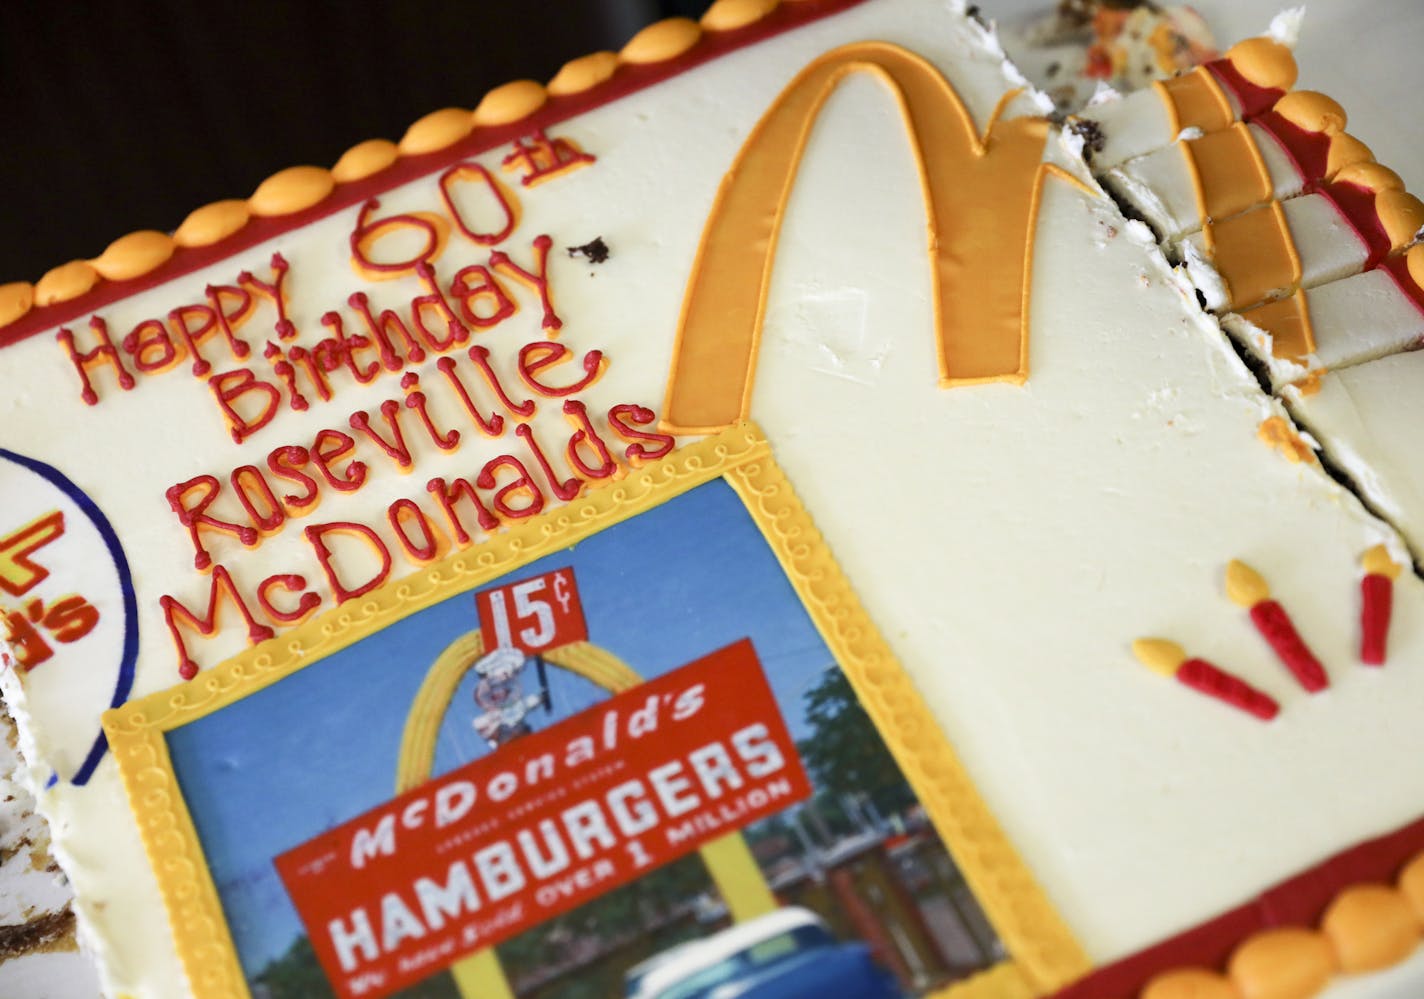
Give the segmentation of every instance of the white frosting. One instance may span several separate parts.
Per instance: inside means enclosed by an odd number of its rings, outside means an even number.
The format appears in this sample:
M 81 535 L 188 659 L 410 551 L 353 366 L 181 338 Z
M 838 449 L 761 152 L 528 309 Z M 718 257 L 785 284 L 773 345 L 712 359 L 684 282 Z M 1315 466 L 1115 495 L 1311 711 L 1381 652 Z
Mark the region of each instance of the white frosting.
M 1109 961 L 1197 923 L 1333 852 L 1417 817 L 1424 799 L 1419 770 L 1394 764 L 1424 753 L 1416 706 L 1424 696 L 1424 670 L 1364 670 L 1353 664 L 1358 555 L 1392 533 L 1317 469 L 1289 464 L 1256 440 L 1259 421 L 1281 413 L 1171 275 L 1155 245 L 1108 202 L 1051 179 L 1043 193 L 1034 259 L 1029 383 L 937 389 L 920 187 L 892 99 L 876 80 L 857 75 L 833 95 L 811 137 L 779 243 L 751 412 L 886 640 L 910 673 L 1009 836 L 1092 958 Z M 596 414 L 628 401 L 656 407 L 662 397 L 684 284 L 718 181 L 763 109 L 800 66 L 836 44 L 872 38 L 903 44 L 943 67 L 979 122 L 1016 79 L 978 28 L 914 0 L 880 0 L 733 55 L 557 126 L 599 161 L 522 195 L 524 216 L 507 249 L 527 266 L 531 237 L 547 231 L 561 248 L 603 235 L 614 256 L 596 269 L 556 251 L 550 277 L 570 348 L 607 350 L 611 367 L 582 397 Z M 345 382 L 333 402 L 283 416 L 239 448 L 228 436 L 202 383 L 181 367 L 122 394 L 104 373 L 99 407 L 82 406 L 70 364 L 48 333 L 0 352 L 0 378 L 26 388 L 1 402 L 0 446 L 42 455 L 96 499 L 125 543 L 139 593 L 140 651 L 135 697 L 179 681 L 157 598 L 166 592 L 201 607 L 208 581 L 192 570 L 192 547 L 162 498 L 166 487 L 202 473 L 221 475 L 283 443 L 299 443 L 400 392 L 389 377 L 363 389 Z M 40 797 L 112 990 L 150 999 L 187 993 L 157 891 L 110 757 L 83 788 L 60 785 Z M 325 334 L 317 318 L 360 288 L 380 307 L 417 293 L 414 281 L 374 286 L 354 276 L 345 257 L 354 208 L 102 311 L 119 334 L 249 267 L 262 276 L 276 247 L 291 261 L 292 317 L 308 345 Z M 453 458 L 412 435 L 418 471 L 403 478 L 377 450 L 358 445 L 372 480 L 247 552 L 234 539 L 207 533 L 213 556 L 249 586 L 268 571 L 318 572 L 299 527 L 332 518 L 374 522 L 395 497 L 422 497 L 425 478 L 468 474 L 510 445 L 470 435 Z M 1312 698 L 1294 686 L 1246 619 L 1220 592 L 1224 564 L 1244 557 L 1268 576 L 1331 674 L 1332 690 Z M 1152 675 L 1131 659 L 1132 638 L 1170 635 L 1279 697 L 1283 717 L 1264 725 Z M 1401 663 L 1424 659 L 1424 583 L 1407 576 L 1397 584 L 1393 652 Z M 31 751 L 43 757 L 95 718 L 41 709 L 38 695 L 19 705 Z M 511 284 L 523 310 L 485 338 L 506 374 L 516 346 L 541 337 L 531 292 Z M 435 183 L 428 177 L 382 195 L 383 211 L 436 210 Z M 208 665 L 245 647 L 240 619 L 228 613 L 221 636 L 192 646 Z M 436 267 L 443 279 L 488 255 L 454 236 Z M 556 409 L 544 405 L 535 432 L 561 442 L 568 432 Z M 445 396 L 430 392 L 437 424 L 461 424 Z M 440 382 L 430 361 L 418 368 L 428 390 Z
M 1094 95 L 1087 108 L 1077 116 L 1100 125 L 1104 148 L 1094 153 L 1092 160 L 1095 169 L 1106 169 L 1171 143 L 1174 137 L 1168 115 L 1156 90 L 1148 88 L 1122 95 L 1105 86 Z
M 1203 246 L 1198 233 L 1180 242 L 1174 255 L 1178 257 L 1191 283 L 1202 295 L 1207 309 L 1215 311 L 1229 307 L 1231 296 L 1229 289 Z
M 1102 179 L 1111 190 L 1141 213 L 1164 241 L 1174 241 L 1201 228 L 1202 221 L 1191 169 L 1187 163 L 1181 141 L 1138 157 L 1106 172 Z M 1279 143 L 1257 124 L 1246 124 L 1265 165 L 1272 184 L 1272 199 L 1283 200 L 1300 193 L 1305 182 Z M 1242 163 L 1242 170 L 1253 169 L 1251 163 Z M 1095 169 L 1102 170 L 1102 165 L 1094 162 Z
M 1328 199 L 1320 194 L 1309 194 L 1281 201 L 1286 224 L 1300 260 L 1301 274 L 1298 285 L 1308 288 L 1334 281 L 1359 272 L 1368 261 L 1369 248 Z M 1207 307 L 1214 310 L 1230 307 L 1219 277 L 1212 263 L 1203 232 L 1197 231 L 1178 241 L 1176 252 L 1186 260 L 1189 273 L 1207 298 Z M 1291 289 L 1281 286 L 1265 297 L 1275 297 Z M 1236 301 L 1234 307 L 1243 308 L 1257 304 L 1253 301 Z M 1252 211 L 1270 211 L 1266 205 Z
M 1279 387 L 1299 379 L 1310 370 L 1324 368 L 1333 371 L 1417 347 L 1424 339 L 1424 316 L 1386 271 L 1374 269 L 1304 291 L 1316 346 L 1306 368 L 1297 363 L 1276 358 L 1270 351 L 1270 337 L 1249 321 L 1249 315 L 1228 314 L 1221 323 L 1264 362 L 1272 382 Z
M 1266 32 L 1267 36 L 1280 43 L 1289 47 L 1294 48 L 1298 43 L 1301 28 L 1307 9 L 1303 6 L 1284 9 L 1273 18 Z
M 1095 93 L 1088 105 L 1077 117 L 1093 121 L 1100 126 L 1104 138 L 1102 150 L 1094 154 L 1092 164 L 1096 171 L 1103 171 L 1168 146 L 1180 139 L 1202 134 L 1199 129 L 1189 128 L 1173 133 L 1169 114 L 1157 89 L 1151 86 L 1130 92 L 1119 100 L 1108 99 L 1107 94 L 1117 95 L 1109 88 Z M 1235 96 L 1228 91 L 1223 91 L 1233 110 L 1233 118 L 1240 117 L 1240 108 Z
M 1324 375 L 1317 393 L 1306 395 L 1293 386 L 1284 391 L 1292 411 L 1325 441 L 1328 455 L 1353 480 L 1366 499 L 1401 531 L 1416 553 L 1424 552 L 1424 462 L 1420 462 L 1418 441 L 1412 430 L 1424 425 L 1424 351 L 1398 354 Z
M 0 962 L 0 995 L 38 999 L 86 999 L 99 994 L 99 982 L 92 967 L 77 951 L 44 951 Z

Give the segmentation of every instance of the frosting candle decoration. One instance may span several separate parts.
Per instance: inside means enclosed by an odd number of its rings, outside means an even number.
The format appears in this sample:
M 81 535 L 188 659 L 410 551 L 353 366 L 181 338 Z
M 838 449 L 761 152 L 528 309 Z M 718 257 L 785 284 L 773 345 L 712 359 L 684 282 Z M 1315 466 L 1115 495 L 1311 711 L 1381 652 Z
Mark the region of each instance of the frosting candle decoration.
M 1144 666 L 1161 675 L 1175 678 L 1185 686 L 1267 721 L 1272 719 L 1279 713 L 1279 706 L 1273 698 L 1211 663 L 1198 658 L 1189 658 L 1181 646 L 1168 640 L 1157 638 L 1141 638 L 1133 642 L 1133 653 Z
M 1252 621 L 1283 663 L 1304 689 L 1312 693 L 1325 689 L 1330 684 L 1325 670 L 1299 635 L 1284 607 L 1271 598 L 1268 584 L 1258 572 L 1239 560 L 1231 560 L 1226 569 L 1226 593 L 1231 602 L 1249 610 Z
M 1376 545 L 1365 552 L 1362 558 L 1365 574 L 1361 581 L 1362 603 L 1360 660 L 1365 664 L 1378 666 L 1385 664 L 1387 652 L 1387 640 L 1392 610 L 1394 581 L 1401 573 L 1401 566 L 1392 559 L 1384 545 Z

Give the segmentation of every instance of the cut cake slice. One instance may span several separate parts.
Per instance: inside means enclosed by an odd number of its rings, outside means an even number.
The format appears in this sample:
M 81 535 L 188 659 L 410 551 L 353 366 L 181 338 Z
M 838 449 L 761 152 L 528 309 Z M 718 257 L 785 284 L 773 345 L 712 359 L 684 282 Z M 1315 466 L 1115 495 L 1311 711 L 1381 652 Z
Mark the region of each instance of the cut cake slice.
M 55 644 L 5 675 L 35 765 L 56 778 L 37 790 L 110 991 L 137 997 L 238 996 L 270 988 L 272 964 L 326 932 L 353 961 L 368 957 L 359 921 L 303 923 L 273 862 L 398 799 L 405 831 L 421 823 L 411 795 L 463 771 L 434 772 L 437 743 L 498 763 L 550 731 L 472 730 L 465 701 L 507 706 L 509 675 L 473 672 L 477 607 L 539 598 L 533 585 L 578 558 L 588 635 L 542 665 L 625 684 L 632 665 L 656 675 L 746 636 L 713 628 L 733 605 L 748 623 L 769 613 L 738 599 L 727 521 L 676 521 L 682 500 L 715 485 L 774 558 L 779 628 L 826 647 L 923 802 L 875 842 L 893 858 L 935 827 L 999 936 L 986 969 L 952 993 L 967 998 L 1048 995 L 1175 940 L 1341 852 L 1409 833 L 1424 804 L 1414 774 L 1390 764 L 1361 779 L 1355 761 L 1418 758 L 1424 653 L 1424 582 L 1407 572 L 1394 579 L 1390 669 L 1360 668 L 1356 627 L 1360 553 L 1379 546 L 1407 561 L 1400 538 L 1313 463 L 1289 463 L 1260 444 L 1262 426 L 1290 425 L 1152 244 L 1098 189 L 1007 66 L 992 36 L 962 15 L 903 0 L 808 3 L 719 3 L 702 23 L 668 21 L 542 85 L 511 84 L 470 112 L 433 114 L 395 143 L 362 143 L 334 169 L 285 170 L 243 203 L 211 206 L 173 240 L 149 234 L 2 296 L 0 372 L 26 387 L 2 428 L 6 533 L 94 525 L 88 547 L 49 562 L 55 599 L 100 593 L 116 539 L 129 560 L 99 619 L 135 621 L 131 689 L 115 697 L 126 628 Z M 924 168 L 922 101 L 943 101 L 942 74 L 967 110 L 964 149 L 1032 141 L 1031 269 L 1013 239 L 978 260 L 984 295 L 1008 264 L 1027 269 L 1014 314 L 975 331 L 1016 348 L 1001 376 L 963 384 L 934 292 L 939 240 L 924 197 L 948 176 Z M 734 415 L 729 426 L 669 435 L 654 411 L 683 355 L 684 293 L 741 196 L 756 230 L 733 230 L 730 259 L 763 252 L 759 290 L 713 282 L 714 339 L 689 381 Z M 1324 694 L 1299 690 L 1253 620 L 1220 591 L 1224 567 L 1242 558 L 1268 578 L 1330 678 Z M 1281 704 L 1270 724 L 1249 718 L 1138 667 L 1132 639 L 1161 633 Z M 777 904 L 753 850 L 719 839 L 707 862 L 729 894 L 716 920 Z M 1308 907 L 1282 976 L 1338 970 L 1325 911 L 1335 898 Z M 459 951 L 456 990 L 515 991 L 496 951 Z M 1212 988 L 1243 989 L 1235 948 L 1261 949 L 1253 922 L 1207 961 Z M 1134 997 L 1186 951 L 1157 964 L 1092 995 Z M 1001 238 L 996 216 L 959 201 L 958 224 Z M 393 951 L 421 935 L 378 898 Z M 403 746 L 428 740 L 432 760 L 410 785 Z M 843 896 L 842 909 L 896 895 L 889 880 Z M 820 73 L 845 84 L 822 102 L 797 84 Z M 437 598 L 471 616 L 458 630 L 428 614 Z M 816 853 L 831 884 L 851 837 Z M 871 806 L 851 795 L 839 806 L 871 828 Z M 51 669 L 104 646 L 88 671 Z M 793 669 L 794 648 L 775 660 L 771 681 Z M 1395 913 L 1408 886 L 1384 889 Z M 347 871 L 352 891 L 376 881 Z M 740 343 L 745 365 L 722 369 Z

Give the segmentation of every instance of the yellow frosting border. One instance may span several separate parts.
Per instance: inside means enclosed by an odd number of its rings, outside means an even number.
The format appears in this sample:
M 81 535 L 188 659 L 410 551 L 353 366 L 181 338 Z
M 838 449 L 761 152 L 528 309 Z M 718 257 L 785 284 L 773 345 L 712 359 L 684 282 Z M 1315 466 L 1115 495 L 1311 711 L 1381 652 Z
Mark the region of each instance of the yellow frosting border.
M 1004 834 L 918 692 L 867 615 L 772 456 L 770 445 L 753 424 L 743 423 L 680 450 L 566 506 L 526 522 L 479 546 L 459 552 L 252 648 L 189 681 L 105 712 L 103 724 L 167 911 L 175 944 L 196 999 L 250 999 L 217 892 L 168 754 L 165 733 L 232 704 L 402 618 L 651 509 L 708 481 L 724 478 L 739 495 L 951 851 L 1011 957 L 985 972 L 940 991 L 935 999 L 1029 999 L 1089 972 L 1091 963 Z

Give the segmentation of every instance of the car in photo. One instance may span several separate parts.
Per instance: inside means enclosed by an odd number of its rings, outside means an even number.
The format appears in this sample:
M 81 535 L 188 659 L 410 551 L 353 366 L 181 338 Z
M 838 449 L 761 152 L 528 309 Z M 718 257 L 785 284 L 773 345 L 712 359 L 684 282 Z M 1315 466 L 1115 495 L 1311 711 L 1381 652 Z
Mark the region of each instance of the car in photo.
M 708 937 L 678 944 L 630 969 L 625 976 L 625 999 L 820 999 L 829 995 L 842 999 L 904 999 L 905 995 L 894 976 L 876 961 L 870 947 L 862 942 L 840 943 L 821 918 L 805 908 L 787 907 L 757 918 L 736 924 Z

